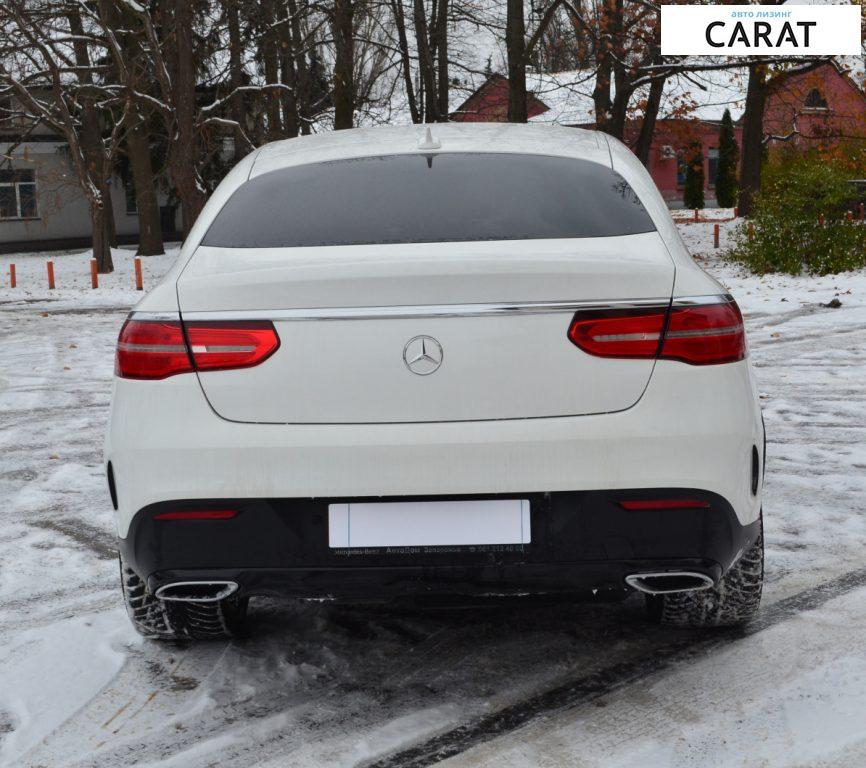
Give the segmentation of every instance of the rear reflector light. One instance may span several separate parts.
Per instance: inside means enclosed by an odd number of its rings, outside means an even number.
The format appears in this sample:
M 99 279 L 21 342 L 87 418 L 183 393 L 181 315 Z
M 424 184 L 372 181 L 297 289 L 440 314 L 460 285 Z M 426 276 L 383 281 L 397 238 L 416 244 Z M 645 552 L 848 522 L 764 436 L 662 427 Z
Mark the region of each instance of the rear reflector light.
M 695 499 L 657 499 L 623 500 L 619 501 L 620 506 L 627 510 L 645 510 L 668 509 L 695 508 L 709 508 L 710 504 L 706 501 Z
M 734 300 L 715 303 L 665 307 L 657 307 L 583 311 L 575 315 L 568 331 L 568 338 L 584 352 L 601 357 L 646 359 L 653 358 L 672 359 L 695 365 L 717 364 L 737 361 L 745 358 L 747 350 L 745 333 L 740 311 Z
M 222 520 L 234 518 L 237 514 L 237 510 L 179 510 L 170 512 L 160 513 L 154 516 L 154 520 Z
M 242 368 L 258 365 L 272 355 L 279 346 L 279 339 L 272 323 L 268 321 L 231 321 L 207 323 L 201 322 L 186 324 L 186 330 L 179 320 L 137 320 L 133 317 L 128 319 L 121 330 L 117 348 L 115 371 L 120 378 L 154 380 L 197 370 L 208 371 Z

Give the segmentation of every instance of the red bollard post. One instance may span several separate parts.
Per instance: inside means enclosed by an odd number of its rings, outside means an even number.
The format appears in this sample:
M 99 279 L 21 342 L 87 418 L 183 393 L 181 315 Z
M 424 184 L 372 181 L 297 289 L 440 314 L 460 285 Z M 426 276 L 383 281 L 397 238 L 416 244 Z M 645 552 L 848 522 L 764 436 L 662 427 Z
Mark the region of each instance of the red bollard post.
M 859 218 L 862 222 L 862 220 L 866 219 L 866 205 L 862 201 L 859 205 Z
M 714 248 L 719 248 L 720 240 L 720 226 L 717 222 L 714 226 Z
M 47 263 L 48 288 L 52 290 L 55 289 L 55 281 L 54 268 L 53 261 L 49 260 Z
M 698 209 L 694 209 L 694 220 L 695 222 L 699 221 L 699 211 Z
M 753 222 L 749 221 L 747 226 L 748 238 L 749 242 L 753 241 L 754 237 L 754 226 Z
M 91 281 L 92 289 L 98 289 L 98 278 L 97 263 L 96 259 L 90 259 L 90 267 Z
M 16 278 L 16 268 L 14 263 L 10 263 L 9 267 L 10 271 L 10 280 L 11 288 L 16 288 L 17 283 Z
M 143 291 L 143 284 L 142 271 L 141 260 L 138 256 L 134 260 L 135 280 L 136 290 Z
M 735 206 L 733 209 L 733 216 L 735 219 L 738 218 L 739 213 L 738 212 L 738 207 Z
M 823 214 L 819 214 L 818 221 L 819 226 L 823 227 L 825 223 L 825 218 Z

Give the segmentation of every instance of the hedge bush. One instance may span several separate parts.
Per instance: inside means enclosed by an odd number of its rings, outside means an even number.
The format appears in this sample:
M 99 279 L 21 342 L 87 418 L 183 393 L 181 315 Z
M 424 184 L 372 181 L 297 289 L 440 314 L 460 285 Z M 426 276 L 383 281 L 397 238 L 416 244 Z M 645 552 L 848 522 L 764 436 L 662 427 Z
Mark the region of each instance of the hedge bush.
M 737 170 L 739 151 L 735 138 L 733 122 L 730 111 L 725 109 L 720 127 L 718 162 L 715 183 L 716 197 L 718 206 L 722 208 L 731 208 L 736 205 L 737 197 Z
M 845 218 L 852 205 L 851 171 L 839 163 L 817 156 L 774 159 L 762 170 L 762 189 L 755 199 L 753 215 L 754 239 L 749 242 L 747 224 L 741 226 L 736 236 L 736 244 L 732 252 L 733 257 L 758 273 L 785 272 L 792 274 L 808 273 L 822 275 L 866 267 L 866 223 Z

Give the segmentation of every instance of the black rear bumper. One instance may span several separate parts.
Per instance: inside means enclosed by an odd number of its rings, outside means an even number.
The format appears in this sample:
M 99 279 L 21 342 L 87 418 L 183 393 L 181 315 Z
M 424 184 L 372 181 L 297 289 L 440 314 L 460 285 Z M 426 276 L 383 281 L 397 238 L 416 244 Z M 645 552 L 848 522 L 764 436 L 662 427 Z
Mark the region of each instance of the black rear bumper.
M 624 576 L 641 571 L 684 570 L 706 574 L 716 582 L 758 535 L 759 523 L 742 526 L 728 502 L 716 494 L 692 489 L 654 489 L 650 490 L 558 492 L 545 494 L 507 494 L 499 498 L 530 498 L 532 542 L 524 545 L 374 548 L 331 550 L 328 546 L 328 504 L 347 499 L 217 499 L 164 502 L 139 510 L 120 546 L 124 559 L 153 589 L 174 581 L 225 580 L 238 582 L 241 594 L 372 600 L 423 594 L 500 594 L 622 590 Z M 628 510 L 619 501 L 648 498 L 686 498 L 706 501 L 707 507 Z M 202 508 L 238 510 L 236 517 L 219 520 L 155 520 L 159 513 Z M 357 501 L 411 500 L 405 497 L 397 499 L 351 499 Z M 436 498 L 494 498 L 489 495 Z

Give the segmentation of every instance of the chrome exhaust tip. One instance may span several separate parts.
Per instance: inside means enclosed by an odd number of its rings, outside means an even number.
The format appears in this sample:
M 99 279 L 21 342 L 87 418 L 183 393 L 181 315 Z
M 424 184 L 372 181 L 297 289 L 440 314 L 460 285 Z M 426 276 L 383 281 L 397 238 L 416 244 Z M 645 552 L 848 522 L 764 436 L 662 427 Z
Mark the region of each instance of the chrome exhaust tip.
M 164 601 L 172 601 L 196 603 L 207 603 L 220 601 L 232 595 L 238 590 L 239 586 L 235 581 L 185 581 L 169 583 L 158 588 L 155 593 L 155 597 Z
M 627 585 L 643 593 L 654 595 L 702 590 L 715 586 L 712 578 L 702 573 L 681 571 L 668 571 L 666 572 L 649 572 L 632 574 L 625 577 L 625 581 Z

